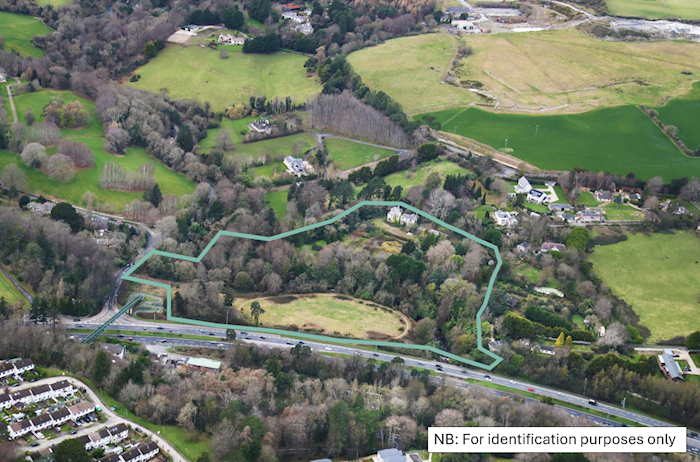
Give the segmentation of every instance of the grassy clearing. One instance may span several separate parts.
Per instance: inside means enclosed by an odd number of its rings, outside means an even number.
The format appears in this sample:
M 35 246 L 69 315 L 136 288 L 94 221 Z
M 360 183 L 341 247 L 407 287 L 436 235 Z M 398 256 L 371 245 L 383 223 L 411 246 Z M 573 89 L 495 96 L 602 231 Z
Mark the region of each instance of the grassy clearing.
M 449 174 L 466 174 L 470 171 L 460 167 L 455 163 L 447 161 L 433 161 L 421 164 L 415 173 L 410 170 L 403 171 L 391 174 L 384 178 L 387 184 L 393 187 L 400 185 L 404 188 L 404 192 L 411 187 L 424 183 L 429 175 L 434 172 L 438 173 L 442 179 Z M 362 189 L 362 186 L 357 189 Z
M 620 205 L 613 203 L 605 206 L 604 210 L 605 214 L 607 220 L 642 220 L 644 217 L 644 213 L 628 205 Z
M 300 323 L 302 328 L 321 332 L 325 334 L 343 335 L 364 338 L 367 332 L 375 332 L 392 337 L 398 336 L 406 326 L 398 315 L 373 303 L 349 298 L 344 300 L 339 297 L 329 296 L 312 296 L 295 299 L 288 297 L 282 297 L 260 300 L 261 307 L 266 311 L 260 317 L 260 325 L 267 327 L 290 328 L 297 329 Z M 250 316 L 250 302 L 241 307 L 242 312 Z
M 241 131 L 248 132 L 246 125 L 257 118 L 247 117 L 242 119 L 234 120 L 224 117 L 221 121 L 220 128 L 207 129 L 207 136 L 199 142 L 200 150 L 205 153 L 209 153 L 214 148 L 216 139 L 219 133 L 223 128 L 229 131 L 232 137 L 233 142 L 237 145 L 242 143 L 242 138 Z
M 4 298 L 8 304 L 13 304 L 18 301 L 22 301 L 26 303 L 24 299 L 16 288 L 2 272 L 0 272 L 0 297 Z
M 327 151 L 332 157 L 333 161 L 338 169 L 345 170 L 352 168 L 390 156 L 395 151 L 393 150 L 378 148 L 360 143 L 326 136 L 325 140 Z
M 37 2 L 40 6 L 45 7 L 49 4 L 55 6 L 53 7 L 63 6 L 67 6 L 71 4 L 71 0 L 37 0 Z
M 646 18 L 646 19 L 679 18 L 689 20 L 700 19 L 700 4 L 692 0 L 607 0 L 606 3 L 609 14 L 616 16 Z
M 390 40 L 377 47 L 369 47 L 349 55 L 348 60 L 370 88 L 384 91 L 401 104 L 407 113 L 413 113 L 465 105 L 474 100 L 474 96 L 469 91 L 450 85 L 440 83 L 444 72 L 454 52 L 452 44 L 458 42 L 447 34 L 428 34 Z
M 664 105 L 655 108 L 659 114 L 658 118 L 666 125 L 672 125 L 678 127 L 678 135 L 688 148 L 694 150 L 700 147 L 700 127 L 695 122 L 700 111 L 700 82 L 696 82 L 691 91 L 681 97 L 672 99 Z
M 558 199 L 555 203 L 570 204 L 570 202 L 567 197 L 565 191 L 561 188 L 562 187 L 557 185 L 553 188 L 557 195 Z
M 641 322 L 651 330 L 651 342 L 680 335 L 686 335 L 700 328 L 700 309 L 697 302 L 697 289 L 700 285 L 700 267 L 696 262 L 700 253 L 700 239 L 689 233 L 679 232 L 675 234 L 630 235 L 627 241 L 605 246 L 597 246 L 589 258 L 597 275 L 610 286 L 614 293 L 632 305 L 634 310 L 641 317 Z
M 266 198 L 269 203 L 270 207 L 274 210 L 279 220 L 281 219 L 286 215 L 287 199 L 288 192 L 287 189 L 282 189 L 268 192 Z
M 181 174 L 171 170 L 141 148 L 129 147 L 125 156 L 119 157 L 105 152 L 103 148 L 104 136 L 102 125 L 94 115 L 94 102 L 80 97 L 69 91 L 58 91 L 44 90 L 39 92 L 24 94 L 16 97 L 19 119 L 23 122 L 26 108 L 31 108 L 38 121 L 42 120 L 43 107 L 60 94 L 65 102 L 80 101 L 92 115 L 88 126 L 76 129 L 62 129 L 62 138 L 83 142 L 91 148 L 95 155 L 95 166 L 91 169 L 77 171 L 73 180 L 66 184 L 55 183 L 41 171 L 27 167 L 22 163 L 19 155 L 0 150 L 0 169 L 11 163 L 15 163 L 24 171 L 28 181 L 30 192 L 63 199 L 75 204 L 79 203 L 83 194 L 88 190 L 96 194 L 100 203 L 112 202 L 118 212 L 126 203 L 143 196 L 141 192 L 128 192 L 105 190 L 99 187 L 99 178 L 105 163 L 116 162 L 130 170 L 134 170 L 144 163 L 154 162 L 156 179 L 164 195 L 171 194 L 180 195 L 192 193 L 195 187 L 194 183 Z M 50 152 L 56 151 L 53 147 Z
M 0 30 L 6 43 L 4 48 L 6 51 L 15 50 L 21 54 L 39 58 L 43 56 L 43 51 L 33 46 L 30 41 L 34 36 L 41 35 L 46 35 L 52 32 L 52 29 L 45 25 L 37 18 L 31 16 L 16 14 L 5 12 L 0 12 Z
M 137 82 L 127 84 L 135 87 L 158 92 L 162 89 L 167 90 L 171 97 L 179 99 L 192 98 L 210 102 L 213 110 L 222 111 L 227 105 L 243 102 L 248 103 L 250 95 L 266 95 L 269 99 L 290 96 L 297 102 L 301 103 L 306 96 L 320 92 L 321 87 L 317 81 L 307 77 L 303 65 L 307 58 L 300 55 L 279 52 L 271 55 L 247 54 L 240 52 L 240 47 L 228 47 L 229 58 L 225 60 L 219 57 L 219 52 L 208 47 L 203 48 L 195 46 L 185 47 L 169 46 L 147 64 L 136 71 L 142 78 Z
M 592 193 L 585 191 L 581 191 L 576 202 L 581 204 L 587 207 L 597 207 L 601 205 L 601 203 L 597 202 L 594 197 Z
M 656 105 L 664 97 L 678 95 L 689 90 L 696 77 L 680 74 L 687 70 L 697 73 L 700 50 L 695 44 L 676 42 L 628 43 L 598 40 L 576 30 L 561 30 L 514 34 L 478 34 L 459 40 L 443 35 L 432 34 L 394 39 L 376 47 L 366 48 L 350 55 L 348 59 L 371 88 L 384 91 L 401 103 L 409 114 L 463 106 L 482 100 L 467 88 L 439 83 L 454 51 L 452 45 L 468 44 L 473 47 L 473 55 L 463 60 L 452 74 L 462 82 L 473 81 L 480 82 L 483 90 L 499 99 L 501 108 L 538 109 L 562 107 L 557 111 L 575 113 L 599 107 L 632 104 Z
M 449 124 L 457 126 L 457 134 L 474 139 L 498 149 L 503 149 L 506 138 L 511 155 L 544 169 L 570 170 L 578 166 L 593 171 L 603 171 L 623 175 L 632 172 L 644 180 L 660 174 L 666 181 L 683 176 L 700 168 L 700 158 L 691 158 L 683 155 L 663 132 L 637 107 L 621 106 L 613 108 L 605 108 L 578 114 L 540 116 L 492 113 L 471 107 L 453 119 Z M 453 111 L 432 112 L 438 121 L 447 121 Z

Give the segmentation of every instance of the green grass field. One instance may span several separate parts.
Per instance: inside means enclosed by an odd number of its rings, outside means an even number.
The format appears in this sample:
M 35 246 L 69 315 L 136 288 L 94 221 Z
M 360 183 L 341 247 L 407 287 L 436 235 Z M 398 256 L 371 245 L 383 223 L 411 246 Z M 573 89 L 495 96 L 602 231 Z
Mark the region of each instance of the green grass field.
M 281 190 L 269 191 L 267 194 L 266 199 L 269 203 L 270 207 L 274 210 L 276 214 L 278 219 L 282 219 L 287 213 L 286 208 L 288 203 L 287 198 L 288 192 L 286 188 Z
M 457 39 L 443 34 L 431 34 L 393 39 L 375 47 L 369 47 L 350 54 L 348 59 L 371 89 L 384 91 L 400 103 L 409 114 L 466 106 L 471 103 L 482 103 L 482 98 L 469 90 L 469 86 L 477 87 L 499 100 L 501 109 L 515 107 L 519 110 L 539 110 L 543 108 L 557 108 L 561 112 L 577 113 L 595 108 L 628 104 L 654 106 L 665 96 L 677 96 L 689 90 L 699 71 L 700 48 L 695 44 L 681 41 L 625 42 L 598 40 L 576 29 L 512 34 L 476 34 Z M 456 48 L 464 44 L 473 46 L 473 55 L 460 59 L 460 65 L 450 73 L 462 86 L 440 82 Z M 680 74 L 691 70 L 692 75 Z
M 563 189 L 559 185 L 553 186 L 558 198 L 557 202 L 555 203 L 570 204 L 570 202 L 567 197 Z
M 602 205 L 602 204 L 596 201 L 593 195 L 589 192 L 585 191 L 581 191 L 576 202 L 583 205 L 587 207 L 598 207 Z
M 214 148 L 216 139 L 219 133 L 223 128 L 230 132 L 234 144 L 238 144 L 242 143 L 242 136 L 240 132 L 244 130 L 248 132 L 246 125 L 257 118 L 249 117 L 236 120 L 232 120 L 226 117 L 223 117 L 219 128 L 209 129 L 207 131 L 207 136 L 198 142 L 201 152 L 208 153 Z
M 320 92 L 320 84 L 307 76 L 303 65 L 307 58 L 301 55 L 280 52 L 268 55 L 254 54 L 245 54 L 230 47 L 228 59 L 224 60 L 219 57 L 219 52 L 209 48 L 169 46 L 146 65 L 136 71 L 142 78 L 137 82 L 128 84 L 135 87 L 158 92 L 165 88 L 172 97 L 177 99 L 192 98 L 210 102 L 213 110 L 220 111 L 228 105 L 243 102 L 248 103 L 250 95 L 265 96 L 269 99 L 290 96 L 297 102 L 301 103 L 306 96 Z
M 454 86 L 440 83 L 444 72 L 453 54 L 453 39 L 445 34 L 428 34 L 390 40 L 376 47 L 369 47 L 350 54 L 348 60 L 370 88 L 384 91 L 401 104 L 407 113 L 422 112 L 467 104 L 475 98 L 469 91 Z
M 611 245 L 597 246 L 588 259 L 594 264 L 594 272 L 612 289 L 613 293 L 632 305 L 634 310 L 641 317 L 641 322 L 652 331 L 651 342 L 676 336 L 688 334 L 700 328 L 700 307 L 698 303 L 698 287 L 700 287 L 700 264 L 696 264 L 700 254 L 700 239 L 689 233 L 678 232 L 675 234 L 629 235 L 629 240 Z
M 13 304 L 18 301 L 22 301 L 27 303 L 25 299 L 4 274 L 0 271 L 0 297 L 4 297 L 4 298 L 8 304 Z
M 642 220 L 644 217 L 644 213 L 628 205 L 623 204 L 619 205 L 615 203 L 607 204 L 603 209 L 607 220 Z
M 225 154 L 241 162 L 251 159 L 256 162 L 264 156 L 269 154 L 273 160 L 281 160 L 285 157 L 292 154 L 292 147 L 298 143 L 306 143 L 301 150 L 302 155 L 307 150 L 316 146 L 316 140 L 315 136 L 305 133 L 299 133 L 293 135 L 249 143 L 243 143 L 235 145 L 235 151 Z
M 677 18 L 689 20 L 700 19 L 700 4 L 692 0 L 607 0 L 606 3 L 609 14 L 616 16 L 645 18 L 648 19 Z
M 71 0 L 37 0 L 37 2 L 40 6 L 45 7 L 50 4 L 54 6 L 54 7 L 63 6 L 67 6 L 71 4 Z
M 258 301 L 266 312 L 259 317 L 260 325 L 267 327 L 277 326 L 283 328 L 290 326 L 297 326 L 301 323 L 304 329 L 322 330 L 323 334 L 351 336 L 364 339 L 366 332 L 376 332 L 392 338 L 401 334 L 406 327 L 402 319 L 396 314 L 392 312 L 386 312 L 373 303 L 349 298 L 342 300 L 333 296 L 321 296 L 311 295 L 290 301 L 290 297 L 279 297 Z M 250 302 L 241 307 L 240 311 L 250 316 Z
M 384 178 L 385 182 L 389 185 L 393 187 L 401 185 L 405 191 L 411 187 L 424 183 L 428 176 L 434 172 L 438 173 L 443 180 L 446 175 L 451 174 L 466 174 L 470 171 L 460 167 L 455 163 L 447 161 L 431 161 L 431 162 L 420 164 L 416 172 L 411 172 L 410 170 L 394 173 Z M 361 190 L 362 186 L 357 189 Z
M 395 151 L 393 150 L 378 148 L 360 143 L 345 140 L 326 136 L 325 140 L 327 151 L 332 157 L 337 168 L 341 170 L 346 170 L 352 168 L 390 156 Z
M 132 171 L 144 163 L 153 162 L 156 170 L 156 179 L 164 195 L 173 194 L 180 196 L 194 192 L 195 185 L 183 175 L 169 169 L 141 148 L 135 147 L 128 148 L 126 156 L 118 157 L 103 151 L 104 133 L 101 123 L 94 115 L 94 102 L 80 97 L 69 91 L 58 91 L 44 90 L 39 92 L 19 95 L 16 99 L 20 121 L 24 122 L 24 113 L 27 107 L 31 108 L 38 121 L 43 120 L 42 114 L 43 108 L 51 99 L 61 94 L 65 103 L 78 100 L 92 113 L 88 126 L 76 129 L 62 129 L 62 138 L 83 142 L 91 148 L 95 155 L 95 166 L 91 169 L 77 171 L 73 180 L 66 184 L 59 184 L 52 181 L 41 171 L 27 167 L 22 163 L 19 155 L 5 151 L 0 151 L 0 169 L 11 163 L 15 163 L 25 172 L 31 192 L 61 198 L 77 205 L 86 190 L 96 194 L 100 203 L 110 202 L 115 205 L 117 211 L 121 210 L 124 204 L 142 196 L 142 192 L 128 192 L 104 190 L 99 187 L 99 178 L 105 163 L 116 162 Z M 54 152 L 56 148 L 50 148 L 49 153 Z
M 32 16 L 16 14 L 5 12 L 0 12 L 0 33 L 5 41 L 5 51 L 14 50 L 21 54 L 39 58 L 43 56 L 43 51 L 33 46 L 30 41 L 34 36 L 41 35 L 46 35 L 52 32 L 52 29 L 45 25 L 38 19 Z
M 668 183 L 672 178 L 680 178 L 700 169 L 700 158 L 690 158 L 682 154 L 664 133 L 639 109 L 633 106 L 621 106 L 612 108 L 605 108 L 578 114 L 538 116 L 515 114 L 492 113 L 472 107 L 453 118 L 445 129 L 451 130 L 456 126 L 456 133 L 500 149 L 504 148 L 506 139 L 510 154 L 543 169 L 568 170 L 578 167 L 623 175 L 633 171 L 639 178 L 647 179 L 660 174 Z M 448 120 L 454 116 L 454 110 L 431 113 L 440 122 Z
M 672 125 L 678 127 L 678 135 L 690 150 L 697 150 L 700 146 L 700 126 L 696 123 L 698 114 L 700 114 L 700 82 L 696 82 L 691 91 L 680 97 L 669 100 L 664 106 L 655 107 L 659 114 L 658 118 L 666 125 Z

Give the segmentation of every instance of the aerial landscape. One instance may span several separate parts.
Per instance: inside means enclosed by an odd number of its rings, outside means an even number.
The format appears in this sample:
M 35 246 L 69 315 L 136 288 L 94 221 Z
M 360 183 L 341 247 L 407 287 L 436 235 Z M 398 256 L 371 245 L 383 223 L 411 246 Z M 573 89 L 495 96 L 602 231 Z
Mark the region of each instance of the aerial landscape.
M 274 0 L 0 0 L 0 449 L 0 462 L 508 462 L 686 462 L 700 458 L 700 5 L 689 0 L 313 0 L 285 3 Z M 548 428 L 581 437 L 581 445 L 567 447 L 558 433 L 534 449 L 517 438 L 479 450 L 472 435 L 546 432 Z M 606 444 L 584 446 L 596 434 Z

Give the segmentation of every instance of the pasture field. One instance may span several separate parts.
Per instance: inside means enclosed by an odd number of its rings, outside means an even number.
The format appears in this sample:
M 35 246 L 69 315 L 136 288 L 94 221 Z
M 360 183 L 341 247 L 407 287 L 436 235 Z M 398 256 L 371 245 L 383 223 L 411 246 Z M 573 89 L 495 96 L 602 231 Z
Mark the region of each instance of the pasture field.
M 214 112 L 223 110 L 229 105 L 242 102 L 248 103 L 250 95 L 265 96 L 269 99 L 290 96 L 297 102 L 302 102 L 306 96 L 320 92 L 321 88 L 320 84 L 307 76 L 303 64 L 307 60 L 305 56 L 281 52 L 268 55 L 256 54 L 245 54 L 237 50 L 242 47 L 230 47 L 228 59 L 221 59 L 218 51 L 206 47 L 202 48 L 197 46 L 185 47 L 169 45 L 147 64 L 136 71 L 142 78 L 137 82 L 126 83 L 134 87 L 158 92 L 165 88 L 171 97 L 178 99 L 196 98 L 202 101 L 209 101 Z
M 288 192 L 288 188 L 270 191 L 267 194 L 266 198 L 271 208 L 276 212 L 277 218 L 281 220 L 287 213 L 286 208 L 288 203 L 287 198 Z
M 0 297 L 4 298 L 8 305 L 11 305 L 18 301 L 23 301 L 26 305 L 26 301 L 24 298 L 16 288 L 4 274 L 5 273 L 0 272 Z
M 242 143 L 242 136 L 240 132 L 244 131 L 248 132 L 247 124 L 257 119 L 252 117 L 247 117 L 242 119 L 234 120 L 224 117 L 223 117 L 219 128 L 209 129 L 207 131 L 207 136 L 198 143 L 201 152 L 208 153 L 214 148 L 217 136 L 222 129 L 227 129 L 230 133 L 234 144 L 238 144 Z
M 633 306 L 634 311 L 640 316 L 641 322 L 651 330 L 650 342 L 687 334 L 700 329 L 700 308 L 697 301 L 698 294 L 697 289 L 700 285 L 700 266 L 696 262 L 700 253 L 700 239 L 688 232 L 678 232 L 674 234 L 629 235 L 628 240 L 611 245 L 597 246 L 589 258 L 597 275 L 612 289 L 613 293 Z
M 691 91 L 677 98 L 672 99 L 662 106 L 655 107 L 659 114 L 658 117 L 665 125 L 672 125 L 678 127 L 678 135 L 690 150 L 697 150 L 700 146 L 700 127 L 697 122 L 698 114 L 700 114 L 700 82 L 696 82 L 693 86 Z
M 366 331 L 370 339 L 370 332 L 375 332 L 384 337 L 392 338 L 399 335 L 406 329 L 406 325 L 400 316 L 387 308 L 383 309 L 371 302 L 351 298 L 321 295 L 312 295 L 300 297 L 282 296 L 258 300 L 265 312 L 259 318 L 260 325 L 266 327 L 292 327 L 296 328 L 301 324 L 302 329 L 309 329 L 320 331 L 325 335 L 340 335 L 364 338 Z M 250 316 L 251 301 L 244 304 L 239 310 L 246 315 Z
M 328 153 L 332 156 L 333 161 L 339 170 L 345 170 L 388 157 L 395 151 L 387 149 L 379 148 L 347 140 L 330 137 L 325 137 L 325 142 Z
M 674 178 L 686 176 L 690 172 L 700 170 L 700 158 L 686 157 L 657 126 L 638 108 L 630 105 L 610 108 L 603 108 L 579 114 L 555 115 L 531 115 L 494 113 L 471 107 L 455 117 L 454 110 L 431 113 L 440 122 L 452 119 L 445 128 L 451 130 L 456 125 L 456 133 L 489 145 L 496 149 L 503 150 L 507 139 L 508 154 L 532 164 L 542 169 L 571 170 L 575 167 L 624 175 L 633 171 L 639 178 L 648 179 L 659 174 L 667 182 Z
M 49 4 L 55 6 L 53 7 L 63 6 L 67 6 L 71 4 L 71 0 L 37 0 L 37 2 L 40 6 L 45 7 Z
M 408 114 L 457 106 L 463 106 L 476 99 L 470 92 L 452 85 L 440 83 L 446 68 L 454 52 L 452 44 L 458 41 L 445 34 L 428 34 L 389 40 L 376 47 L 369 47 L 350 54 L 348 60 L 370 88 L 377 91 L 382 90 L 401 104 Z
M 677 18 L 689 20 L 700 19 L 700 4 L 692 0 L 607 0 L 606 3 L 609 14 L 616 16 L 646 18 L 652 20 L 666 18 L 670 19 Z
M 134 170 L 143 163 L 154 162 L 156 180 L 162 191 L 163 195 L 174 194 L 179 196 L 193 192 L 195 187 L 194 183 L 181 174 L 166 167 L 157 159 L 147 153 L 144 149 L 137 147 L 129 147 L 125 156 L 116 156 L 105 152 L 103 148 L 104 136 L 102 125 L 93 113 L 95 102 L 80 97 L 69 91 L 42 90 L 38 92 L 24 94 L 16 97 L 19 119 L 24 123 L 24 112 L 29 106 L 39 122 L 43 119 L 42 112 L 45 105 L 59 94 L 63 97 L 64 103 L 79 100 L 92 115 L 87 127 L 61 130 L 63 139 L 73 139 L 89 146 L 95 154 L 95 166 L 91 169 L 76 171 L 75 177 L 67 184 L 55 183 L 41 171 L 27 167 L 23 164 L 19 155 L 6 151 L 0 151 L 0 169 L 11 163 L 15 163 L 25 172 L 30 192 L 59 198 L 79 205 L 82 196 L 87 190 L 96 194 L 100 203 L 114 203 L 116 211 L 120 211 L 126 203 L 143 196 L 142 192 L 129 192 L 106 190 L 99 187 L 99 178 L 105 163 L 116 162 L 130 170 Z M 55 153 L 55 148 L 48 148 L 48 154 Z
M 544 108 L 560 112 L 577 113 L 600 107 L 627 104 L 654 106 L 665 96 L 679 95 L 689 90 L 700 69 L 700 47 L 693 43 L 669 42 L 634 43 L 599 40 L 576 30 L 560 30 L 513 34 L 478 34 L 459 39 L 433 34 L 393 39 L 376 47 L 366 48 L 351 54 L 348 59 L 371 89 L 384 91 L 401 104 L 407 113 L 412 114 L 464 106 L 482 99 L 467 88 L 440 82 L 456 47 L 465 44 L 473 47 L 473 55 L 461 59 L 459 66 L 451 74 L 461 82 L 473 81 L 482 83 L 481 90 L 498 99 L 500 110 L 506 109 L 539 111 Z M 691 71 L 694 75 L 683 75 L 681 71 Z
M 5 41 L 5 51 L 14 50 L 25 56 L 32 56 L 38 58 L 43 57 L 43 51 L 35 47 L 30 43 L 30 39 L 37 35 L 46 35 L 52 32 L 52 29 L 45 25 L 37 18 L 31 16 L 4 12 L 0 12 L 0 30 Z

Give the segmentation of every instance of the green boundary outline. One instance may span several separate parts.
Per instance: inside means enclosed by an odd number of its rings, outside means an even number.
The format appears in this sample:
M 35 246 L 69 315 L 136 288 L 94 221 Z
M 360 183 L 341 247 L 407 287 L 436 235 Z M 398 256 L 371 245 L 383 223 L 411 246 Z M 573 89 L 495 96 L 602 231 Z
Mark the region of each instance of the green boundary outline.
M 488 304 L 492 289 L 502 264 L 502 260 L 497 246 L 472 235 L 433 216 L 421 210 L 399 201 L 362 201 L 334 217 L 311 225 L 272 236 L 263 236 L 220 230 L 198 257 L 187 256 L 163 251 L 151 250 L 137 263 L 120 277 L 125 280 L 167 289 L 167 320 L 211 328 L 242 329 L 255 332 L 275 334 L 334 343 L 403 348 L 429 351 L 469 365 L 485 369 L 490 371 L 498 365 L 503 358 L 482 347 L 482 333 L 481 322 L 477 322 L 477 338 L 478 350 L 493 358 L 494 362 L 489 365 L 470 360 L 430 346 L 366 340 L 337 338 L 320 335 L 295 332 L 278 329 L 215 323 L 211 322 L 194 320 L 172 316 L 171 311 L 172 285 L 165 284 L 131 276 L 151 255 L 158 255 L 198 263 L 216 243 L 221 236 L 228 236 L 268 242 L 284 238 L 328 225 L 338 221 L 364 206 L 400 206 L 432 221 L 437 224 L 491 249 L 495 252 L 497 263 L 490 279 L 484 300 L 477 314 L 477 321 L 480 319 Z

